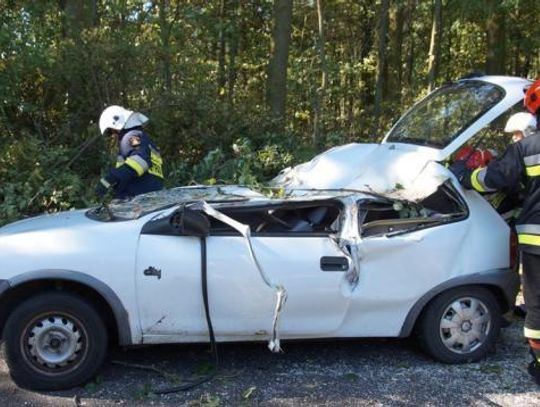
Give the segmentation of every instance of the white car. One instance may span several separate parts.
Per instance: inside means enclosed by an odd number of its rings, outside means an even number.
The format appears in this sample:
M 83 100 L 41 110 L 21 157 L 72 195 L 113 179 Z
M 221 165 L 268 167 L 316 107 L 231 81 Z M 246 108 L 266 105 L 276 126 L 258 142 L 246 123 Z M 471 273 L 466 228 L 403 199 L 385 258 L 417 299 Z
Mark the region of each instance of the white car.
M 36 389 L 63 389 L 86 382 L 98 371 L 111 341 L 124 345 L 207 342 L 210 334 L 219 342 L 269 340 L 270 350 L 279 351 L 281 339 L 345 337 L 406 337 L 416 332 L 427 352 L 438 360 L 453 364 L 483 359 L 498 338 L 502 314 L 513 306 L 520 282 L 516 267 L 516 241 L 511 229 L 484 197 L 475 192 L 464 190 L 443 163 L 447 158 L 477 133 L 482 140 L 501 140 L 505 135 L 490 128 L 521 103 L 527 80 L 507 77 L 480 77 L 453 82 L 431 93 L 402 117 L 379 144 L 351 144 L 333 149 L 300 166 L 283 171 L 273 182 L 272 197 L 240 186 L 176 188 L 144 195 L 106 207 L 66 212 L 23 220 L 0 228 L 0 325 L 12 379 L 21 386 Z

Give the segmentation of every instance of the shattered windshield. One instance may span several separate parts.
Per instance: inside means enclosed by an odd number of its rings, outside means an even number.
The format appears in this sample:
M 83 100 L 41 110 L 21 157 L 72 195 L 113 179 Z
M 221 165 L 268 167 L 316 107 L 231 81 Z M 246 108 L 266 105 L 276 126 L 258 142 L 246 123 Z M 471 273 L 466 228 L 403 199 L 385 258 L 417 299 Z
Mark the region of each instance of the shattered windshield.
M 468 80 L 454 83 L 450 85 L 439 88 L 416 105 L 402 118 L 398 122 L 390 132 L 386 140 L 388 142 L 395 142 L 419 145 L 441 149 L 447 146 L 469 126 L 501 100 L 505 94 L 504 90 L 497 85 L 481 81 Z
M 143 194 L 127 200 L 114 200 L 107 205 L 91 209 L 86 213 L 89 218 L 100 221 L 123 220 L 137 219 L 147 214 L 179 204 L 199 201 L 214 202 L 229 202 L 240 201 L 263 197 L 262 195 L 245 187 L 237 186 L 221 186 L 207 187 L 202 186 L 198 187 L 180 187 Z

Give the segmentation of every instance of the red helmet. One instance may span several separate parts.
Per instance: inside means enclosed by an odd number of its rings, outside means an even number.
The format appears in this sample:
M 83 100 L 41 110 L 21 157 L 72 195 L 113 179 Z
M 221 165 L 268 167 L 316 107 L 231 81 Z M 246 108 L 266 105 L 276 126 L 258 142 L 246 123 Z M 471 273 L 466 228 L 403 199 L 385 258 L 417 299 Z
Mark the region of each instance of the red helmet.
M 533 114 L 539 113 L 540 105 L 540 79 L 532 84 L 527 90 L 524 99 L 524 104 L 527 109 Z
M 454 159 L 456 161 L 460 161 L 467 160 L 472 156 L 473 152 L 474 151 L 472 147 L 468 145 L 466 145 L 456 152 Z
M 494 158 L 492 153 L 488 150 L 480 149 L 476 149 L 468 160 L 467 159 L 466 166 L 470 169 L 474 169 L 484 167 Z
M 457 161 L 466 161 L 466 167 L 472 170 L 477 168 L 484 167 L 494 158 L 493 154 L 489 150 L 479 149 L 475 149 L 468 145 L 466 145 L 455 153 L 454 160 Z

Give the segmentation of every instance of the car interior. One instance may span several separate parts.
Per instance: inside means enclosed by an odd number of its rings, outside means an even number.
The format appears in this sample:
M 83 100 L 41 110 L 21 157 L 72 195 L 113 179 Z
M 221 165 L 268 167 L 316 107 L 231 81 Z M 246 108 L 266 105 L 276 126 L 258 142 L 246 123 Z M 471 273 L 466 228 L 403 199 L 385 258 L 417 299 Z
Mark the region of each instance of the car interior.
M 468 212 L 465 204 L 459 195 L 449 183 L 444 183 L 435 192 L 417 204 L 409 202 L 395 201 L 373 202 L 359 202 L 359 221 L 361 237 L 401 234 L 466 218 Z
M 326 202 L 288 203 L 279 205 L 252 207 L 241 207 L 219 208 L 219 211 L 239 222 L 250 226 L 251 233 L 255 235 L 295 235 L 318 234 L 327 235 L 339 231 L 339 217 L 341 206 L 340 202 L 324 201 Z M 223 235 L 238 234 L 238 232 L 228 225 L 212 217 L 210 229 L 212 235 Z

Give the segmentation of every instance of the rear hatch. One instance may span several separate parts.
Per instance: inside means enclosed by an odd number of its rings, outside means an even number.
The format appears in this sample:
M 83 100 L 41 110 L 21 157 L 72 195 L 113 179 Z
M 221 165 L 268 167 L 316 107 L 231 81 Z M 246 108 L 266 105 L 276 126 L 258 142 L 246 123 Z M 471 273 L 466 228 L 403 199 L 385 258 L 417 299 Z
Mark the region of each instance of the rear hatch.
M 450 175 L 448 170 L 438 162 L 445 160 L 480 131 L 523 99 L 523 90 L 530 82 L 522 78 L 486 76 L 479 78 L 458 81 L 437 89 L 412 107 L 391 129 L 380 144 L 355 143 L 334 148 L 317 156 L 311 161 L 283 171 L 273 180 L 273 184 L 285 188 L 348 189 L 377 194 L 392 198 L 418 202 L 433 193 Z

